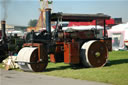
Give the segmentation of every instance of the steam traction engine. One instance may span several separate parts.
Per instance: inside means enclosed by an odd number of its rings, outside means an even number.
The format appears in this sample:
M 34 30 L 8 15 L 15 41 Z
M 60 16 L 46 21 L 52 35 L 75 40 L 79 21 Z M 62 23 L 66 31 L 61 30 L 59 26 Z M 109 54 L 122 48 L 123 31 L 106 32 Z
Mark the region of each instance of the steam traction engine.
M 19 36 L 16 35 L 18 34 L 7 36 L 6 33 L 6 21 L 2 20 L 4 21 L 1 21 L 1 29 L 2 27 L 1 33 L 2 31 L 1 35 L 2 35 L 0 39 L 0 63 L 9 56 L 11 56 L 18 53 L 18 52 L 22 47 L 22 46 L 25 41 L 24 39 L 19 37 Z
M 110 18 L 110 16 L 102 14 L 73 14 L 55 13 L 51 13 L 51 9 L 46 9 L 46 30 L 38 34 L 33 31 L 28 35 L 30 35 L 27 43 L 24 44 L 22 49 L 19 51 L 18 55 L 17 62 L 22 70 L 27 71 L 32 71 L 39 72 L 44 71 L 48 63 L 48 54 L 51 62 L 63 62 L 69 64 L 80 64 L 84 66 L 85 67 L 100 67 L 105 65 L 107 61 L 108 57 L 108 51 L 111 51 L 111 38 L 108 38 L 106 34 L 105 24 L 105 20 Z M 99 33 L 97 29 L 93 29 L 89 30 L 82 29 L 78 30 L 79 29 L 74 29 L 68 28 L 70 29 L 63 30 L 63 25 L 58 23 L 67 21 L 84 22 L 88 22 L 94 20 L 96 20 L 97 22 L 95 23 L 98 23 L 98 19 L 99 20 L 103 22 L 102 26 L 104 27 L 104 33 L 103 37 L 97 37 L 98 33 Z M 51 21 L 56 21 L 56 28 L 55 30 L 51 32 Z

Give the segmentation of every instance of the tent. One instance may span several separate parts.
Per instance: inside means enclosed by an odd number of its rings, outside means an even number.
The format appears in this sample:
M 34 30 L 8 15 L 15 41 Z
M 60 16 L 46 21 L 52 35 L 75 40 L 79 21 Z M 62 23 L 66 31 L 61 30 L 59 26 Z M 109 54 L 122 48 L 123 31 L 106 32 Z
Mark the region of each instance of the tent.
M 108 30 L 108 36 L 111 37 L 112 37 L 112 49 L 115 50 L 119 50 L 124 49 L 122 50 L 127 49 L 128 43 L 128 23 L 124 23 L 126 24 L 121 24 L 113 26 L 112 28 Z
M 93 22 L 69 22 L 69 26 L 68 24 L 69 28 L 71 26 L 85 26 L 92 25 L 96 25 L 96 20 L 91 21 Z M 108 19 L 110 20 L 105 20 L 106 25 L 115 24 L 115 23 L 114 19 Z M 101 25 L 105 24 L 101 21 L 101 22 L 98 23 Z

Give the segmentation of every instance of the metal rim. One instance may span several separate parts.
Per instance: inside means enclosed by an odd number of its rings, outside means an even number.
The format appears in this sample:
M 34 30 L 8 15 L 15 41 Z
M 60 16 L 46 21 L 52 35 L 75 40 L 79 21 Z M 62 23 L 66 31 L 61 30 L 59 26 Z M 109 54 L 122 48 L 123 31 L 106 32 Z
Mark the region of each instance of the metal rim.
M 101 67 L 105 65 L 107 61 L 108 56 L 108 52 L 107 48 L 103 42 L 99 41 L 95 41 L 95 42 L 91 44 L 88 50 L 88 52 L 86 56 L 88 60 L 91 67 Z
M 82 64 L 86 67 L 100 67 L 105 65 L 107 61 L 108 55 L 108 50 L 104 43 L 100 41 L 93 40 L 91 41 L 86 42 L 82 45 L 81 50 L 81 58 Z
M 46 53 L 46 52 L 43 51 L 43 55 L 41 57 L 41 61 L 43 61 L 43 63 L 38 63 L 38 54 L 38 50 L 35 50 L 32 54 L 30 60 L 30 62 L 37 62 L 36 64 L 30 64 L 33 71 L 37 72 L 41 72 L 45 70 L 48 63 L 48 57 Z

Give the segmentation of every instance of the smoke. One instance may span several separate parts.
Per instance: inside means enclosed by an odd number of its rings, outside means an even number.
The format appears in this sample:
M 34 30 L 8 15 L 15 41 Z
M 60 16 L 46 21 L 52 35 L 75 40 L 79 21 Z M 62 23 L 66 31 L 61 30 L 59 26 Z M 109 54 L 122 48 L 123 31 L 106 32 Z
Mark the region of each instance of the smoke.
M 1 3 L 2 8 L 1 6 L 2 10 L 2 16 L 3 20 L 6 20 L 8 16 L 8 5 L 10 2 L 10 0 L 2 0 Z

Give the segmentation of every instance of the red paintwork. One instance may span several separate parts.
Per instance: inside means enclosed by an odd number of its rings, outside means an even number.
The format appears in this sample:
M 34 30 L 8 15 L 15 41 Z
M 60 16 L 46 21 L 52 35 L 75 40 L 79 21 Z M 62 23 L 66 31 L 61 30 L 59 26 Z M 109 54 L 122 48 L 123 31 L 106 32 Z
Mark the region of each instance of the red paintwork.
M 56 45 L 58 45 L 55 50 L 55 54 L 50 54 L 50 61 L 54 63 L 57 62 L 58 57 L 64 57 L 62 56 L 63 48 L 62 50 L 63 44 L 63 42 L 56 42 Z
M 100 40 L 102 43 L 103 41 L 106 46 L 108 50 L 108 51 L 112 51 L 112 40 L 110 39 L 103 39 L 105 40 Z
M 79 55 L 79 44 L 75 42 L 74 43 L 72 42 L 67 42 L 69 43 L 64 43 L 64 62 L 66 63 L 75 64 L 79 64 L 80 60 Z
M 54 63 L 56 62 L 56 60 L 54 54 L 50 54 L 50 61 Z
M 31 46 L 39 48 L 38 49 L 38 61 L 40 61 L 40 58 L 42 55 L 41 56 L 42 52 L 41 54 L 42 50 L 43 44 L 37 43 L 26 43 L 22 46 L 25 47 L 30 47 Z
M 69 22 L 69 25 L 67 26 L 83 26 L 92 25 L 96 25 L 96 20 L 91 21 L 93 22 Z M 111 24 L 115 24 L 115 23 L 114 19 L 108 19 L 110 20 L 105 20 L 106 24 L 107 25 Z M 101 19 L 100 21 L 99 19 L 98 24 L 103 25 L 103 23 Z

